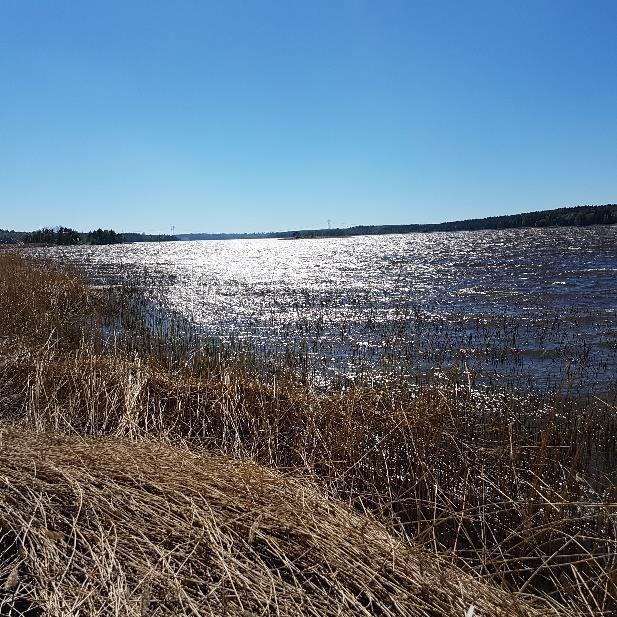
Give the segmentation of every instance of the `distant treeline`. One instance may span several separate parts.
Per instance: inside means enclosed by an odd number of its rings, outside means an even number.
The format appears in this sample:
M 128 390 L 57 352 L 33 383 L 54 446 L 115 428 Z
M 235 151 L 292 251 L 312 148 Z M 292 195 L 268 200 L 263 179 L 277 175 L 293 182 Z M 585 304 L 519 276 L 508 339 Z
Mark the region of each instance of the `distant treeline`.
M 337 237 L 343 237 L 359 235 L 375 235 L 417 232 L 464 231 L 534 227 L 561 227 L 617 224 L 617 204 L 582 206 L 539 211 L 517 214 L 432 224 L 421 224 L 358 226 L 346 228 L 302 230 L 258 233 L 209 233 L 187 234 L 174 236 L 165 234 L 151 235 L 140 233 L 118 233 L 112 230 L 99 229 L 85 233 L 64 227 L 45 228 L 29 233 L 23 232 L 0 230 L 0 244 L 31 243 L 65 245 L 88 244 L 111 244 L 125 242 L 154 242 L 161 241 L 279 238 L 283 239 Z
M 358 226 L 346 228 L 304 230 L 245 234 L 187 234 L 178 236 L 181 240 L 216 239 L 299 238 L 342 237 L 358 235 L 375 235 L 420 232 L 455 231 L 466 231 L 533 227 L 572 226 L 584 226 L 600 224 L 617 224 L 617 203 L 597 206 L 582 206 L 539 211 L 512 215 L 495 216 L 486 218 L 430 224 L 383 225 L 375 226 Z
M 176 236 L 164 235 L 151 235 L 140 233 L 118 233 L 113 230 L 99 229 L 86 232 L 79 232 L 73 229 L 63 226 L 52 228 L 44 228 L 31 232 L 20 232 L 4 230 L 0 230 L 0 244 L 20 244 L 69 245 L 96 245 L 115 244 L 129 242 L 147 242 L 177 240 Z
M 0 229 L 0 244 L 16 244 L 21 242 L 23 237 L 26 233 L 12 230 L 6 230 Z
M 128 232 L 120 234 L 122 241 L 127 243 L 136 242 L 151 242 L 174 241 L 178 241 L 179 239 L 176 235 L 162 234 L 152 234 L 136 233 Z

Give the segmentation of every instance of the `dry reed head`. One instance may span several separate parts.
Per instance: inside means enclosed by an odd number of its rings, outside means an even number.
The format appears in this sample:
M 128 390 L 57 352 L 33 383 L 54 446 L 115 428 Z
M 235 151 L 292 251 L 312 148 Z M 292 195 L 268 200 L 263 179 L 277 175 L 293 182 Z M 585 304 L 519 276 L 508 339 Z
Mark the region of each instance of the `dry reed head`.
M 503 592 L 396 540 L 376 522 L 322 496 L 313 485 L 297 481 L 258 465 L 209 454 L 197 455 L 162 444 L 95 439 L 61 438 L 5 429 L 1 434 L 0 459 L 1 539 L 0 574 L 4 607 L 16 604 L 44 615 L 247 615 L 262 614 L 297 615 L 386 615 L 462 617 L 472 604 L 478 616 L 559 615 L 548 607 L 535 607 L 523 598 Z

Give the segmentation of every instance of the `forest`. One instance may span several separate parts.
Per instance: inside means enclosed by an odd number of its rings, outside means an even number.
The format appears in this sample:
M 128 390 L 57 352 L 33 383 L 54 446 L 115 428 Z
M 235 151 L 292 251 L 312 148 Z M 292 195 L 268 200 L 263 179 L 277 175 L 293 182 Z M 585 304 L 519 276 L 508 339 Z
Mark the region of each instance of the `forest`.
M 305 238 L 338 237 L 361 235 L 380 235 L 385 234 L 465 231 L 535 227 L 568 226 L 584 226 L 600 224 L 617 224 L 617 204 L 606 205 L 568 207 L 510 215 L 506 215 L 430 224 L 369 225 L 340 228 L 311 229 L 257 233 L 211 233 L 183 234 L 177 237 L 182 240 L 208 240 L 276 238 L 294 239 Z
M 57 245 L 100 244 L 112 244 L 126 242 L 149 242 L 181 240 L 211 240 L 277 238 L 288 239 L 356 236 L 407 233 L 421 233 L 543 227 L 564 227 L 598 225 L 609 225 L 617 223 L 617 204 L 568 207 L 509 215 L 496 216 L 430 224 L 369 225 L 344 228 L 295 230 L 274 232 L 252 233 L 195 233 L 178 235 L 133 233 L 118 233 L 113 230 L 99 229 L 85 233 L 66 227 L 44 228 L 31 232 L 8 231 L 0 229 L 0 244 L 10 244 L 29 243 Z
M 69 246 L 74 245 L 103 245 L 136 242 L 144 242 L 178 240 L 175 236 L 165 235 L 155 235 L 140 233 L 119 233 L 111 229 L 98 229 L 85 232 L 80 232 L 68 227 L 59 226 L 54 228 L 46 227 L 30 232 L 19 232 L 0 229 L 0 244 L 32 244 Z

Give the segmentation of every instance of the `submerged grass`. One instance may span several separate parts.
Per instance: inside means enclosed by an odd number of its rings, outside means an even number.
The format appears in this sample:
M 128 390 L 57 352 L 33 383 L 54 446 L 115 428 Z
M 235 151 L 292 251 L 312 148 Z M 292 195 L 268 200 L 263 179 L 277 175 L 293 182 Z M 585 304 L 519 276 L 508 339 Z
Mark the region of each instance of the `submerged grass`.
M 617 609 L 617 498 L 614 469 L 617 434 L 617 411 L 609 402 L 584 405 L 555 395 L 523 398 L 496 388 L 479 391 L 457 377 L 419 385 L 401 381 L 350 384 L 320 395 L 293 377 L 293 370 L 272 361 L 269 371 L 252 356 L 193 338 L 187 325 L 167 315 L 158 322 L 137 295 L 120 287 L 94 294 L 77 274 L 4 251 L 0 256 L 0 413 L 8 430 L 0 450 L 1 472 L 5 477 L 1 579 L 6 590 L 18 578 L 24 590 L 15 596 L 45 607 L 49 614 L 72 614 L 81 601 L 87 614 L 138 614 L 146 596 L 164 613 L 225 614 L 282 613 L 337 614 L 463 615 L 472 603 L 482 615 L 514 614 L 513 601 L 524 614 L 534 614 L 526 596 L 535 596 L 560 614 L 610 615 Z M 254 548 L 264 507 L 268 512 L 268 539 Z M 345 527 L 350 520 L 379 538 L 379 546 Z M 175 529 L 162 530 L 175 511 L 185 516 Z M 269 469 L 287 470 L 303 480 L 291 480 Z M 47 537 L 44 530 L 62 534 L 62 541 Z M 186 547 L 200 533 L 194 553 Z M 383 574 L 384 560 L 391 560 L 392 568 Z M 298 502 L 300 489 L 312 497 Z M 355 516 L 342 502 L 365 514 Z M 55 562 L 59 572 L 45 575 Z M 246 485 L 245 475 L 259 479 Z M 59 528 L 47 525 L 56 516 Z

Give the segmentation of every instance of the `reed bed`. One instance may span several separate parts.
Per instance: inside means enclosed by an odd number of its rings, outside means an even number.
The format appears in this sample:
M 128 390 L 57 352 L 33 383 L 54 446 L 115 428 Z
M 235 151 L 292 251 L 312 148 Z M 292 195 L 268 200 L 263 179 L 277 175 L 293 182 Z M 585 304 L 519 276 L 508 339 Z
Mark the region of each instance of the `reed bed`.
M 168 316 L 153 329 L 152 316 L 126 289 L 115 289 L 113 303 L 88 290 L 77 274 L 30 262 L 18 255 L 3 252 L 0 256 L 0 314 L 2 318 L 0 380 L 0 412 L 5 421 L 44 434 L 103 437 L 113 435 L 116 450 L 154 438 L 195 451 L 210 451 L 292 472 L 327 495 L 380 522 L 403 547 L 409 541 L 467 575 L 501 588 L 542 598 L 567 615 L 611 615 L 617 608 L 617 495 L 615 489 L 616 410 L 610 403 L 599 401 L 593 407 L 555 395 L 522 397 L 496 388 L 479 390 L 458 374 L 420 385 L 401 380 L 350 385 L 319 395 L 277 364 L 269 373 L 256 358 L 182 336 L 186 325 Z M 451 614 L 446 612 L 389 612 L 372 605 L 364 610 L 370 614 Z M 464 615 L 466 600 L 455 609 Z

